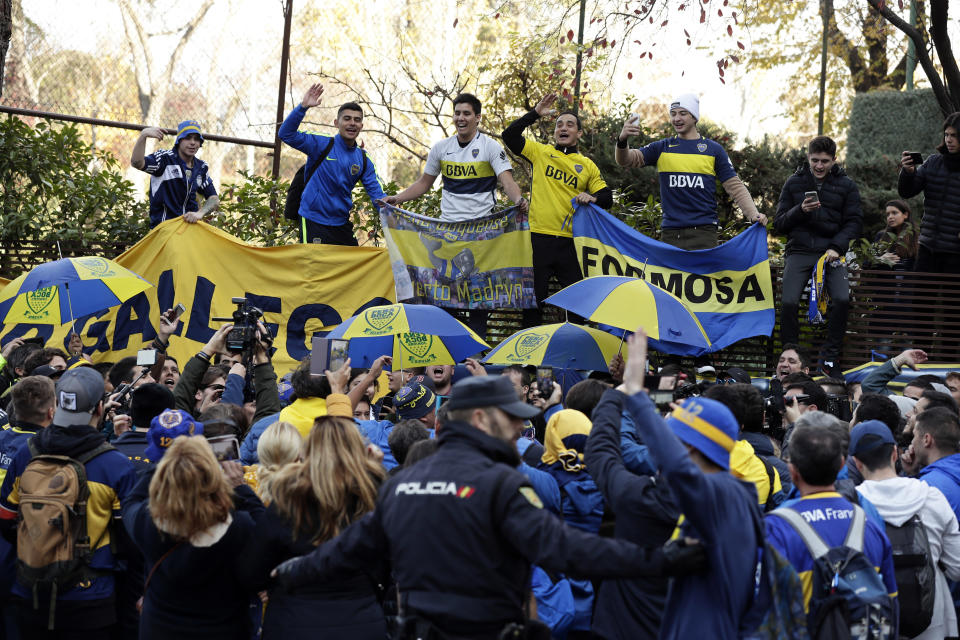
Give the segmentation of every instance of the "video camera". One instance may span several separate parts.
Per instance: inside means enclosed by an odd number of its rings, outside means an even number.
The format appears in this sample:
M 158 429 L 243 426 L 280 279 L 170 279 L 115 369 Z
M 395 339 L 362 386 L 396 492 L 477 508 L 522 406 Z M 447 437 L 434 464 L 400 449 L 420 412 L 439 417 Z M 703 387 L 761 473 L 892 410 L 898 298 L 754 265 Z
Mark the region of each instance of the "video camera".
M 779 378 L 772 377 L 769 382 L 769 395 L 764 398 L 764 412 L 766 416 L 768 425 L 772 433 L 777 434 L 783 431 L 783 416 L 786 410 L 782 384 Z
M 234 297 L 231 302 L 238 307 L 232 314 L 232 318 L 213 318 L 214 321 L 233 322 L 233 327 L 228 334 L 225 341 L 225 349 L 231 353 L 243 353 L 252 354 L 258 341 L 258 323 L 263 315 L 262 310 L 249 304 L 245 297 Z M 268 342 L 272 342 L 272 337 L 269 333 L 262 338 Z

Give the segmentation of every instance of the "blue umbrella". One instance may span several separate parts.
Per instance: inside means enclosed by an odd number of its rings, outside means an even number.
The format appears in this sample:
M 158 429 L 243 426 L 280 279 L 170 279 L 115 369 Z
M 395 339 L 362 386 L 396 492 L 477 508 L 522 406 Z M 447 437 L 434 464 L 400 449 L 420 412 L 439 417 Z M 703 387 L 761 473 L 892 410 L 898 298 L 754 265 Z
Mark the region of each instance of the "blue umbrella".
M 544 301 L 596 322 L 610 325 L 626 331 L 632 331 L 643 325 L 651 339 L 667 344 L 672 343 L 706 348 L 710 347 L 710 341 L 697 318 L 680 299 L 663 289 L 638 278 L 617 276 L 595 276 L 584 279 L 565 288 Z
M 510 365 L 510 364 L 533 365 L 586 370 L 607 370 L 609 361 L 618 353 L 620 340 L 602 331 L 565 322 L 565 323 L 540 326 L 522 330 L 508 337 L 484 358 L 485 363 Z
M 349 339 L 348 353 L 354 367 L 370 367 L 374 360 L 382 355 L 393 355 L 395 368 L 427 366 L 441 364 L 453 364 L 489 348 L 479 336 L 443 309 L 429 305 L 405 304 L 395 304 L 371 307 L 346 320 L 329 333 L 327 338 Z
M 97 257 L 79 257 L 62 259 L 41 264 L 10 282 L 0 293 L 0 324 L 28 323 L 47 324 L 64 324 L 76 318 L 119 305 L 126 300 L 153 286 L 137 274 L 108 259 Z

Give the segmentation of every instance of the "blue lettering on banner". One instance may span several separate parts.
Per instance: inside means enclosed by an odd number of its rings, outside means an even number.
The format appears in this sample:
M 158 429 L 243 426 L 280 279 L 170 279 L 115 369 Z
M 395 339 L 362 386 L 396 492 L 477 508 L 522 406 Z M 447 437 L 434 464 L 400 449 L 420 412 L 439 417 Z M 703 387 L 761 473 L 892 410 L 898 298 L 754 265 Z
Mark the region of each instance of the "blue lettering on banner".
M 298 307 L 292 311 L 288 319 L 286 349 L 288 355 L 295 360 L 300 360 L 310 354 L 310 348 L 306 344 L 305 326 L 308 320 L 317 319 L 321 321 L 323 326 L 331 326 L 340 324 L 342 319 L 339 313 L 332 307 L 326 304 L 318 303 L 313 303 Z
M 215 286 L 211 281 L 201 276 L 197 276 L 187 331 L 185 338 L 206 344 L 216 331 L 209 326 L 211 313 L 210 308 Z
M 113 350 L 122 350 L 127 348 L 130 336 L 141 333 L 141 342 L 151 342 L 158 335 L 149 321 L 150 315 L 150 304 L 145 294 L 141 292 L 121 304 L 117 312 L 114 330 Z

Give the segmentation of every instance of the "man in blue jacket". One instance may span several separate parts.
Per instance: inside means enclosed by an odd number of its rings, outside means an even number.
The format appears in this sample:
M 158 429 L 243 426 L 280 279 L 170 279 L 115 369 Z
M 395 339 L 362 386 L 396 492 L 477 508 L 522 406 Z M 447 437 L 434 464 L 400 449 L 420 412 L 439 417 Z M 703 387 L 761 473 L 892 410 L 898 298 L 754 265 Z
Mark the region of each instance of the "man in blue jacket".
M 300 104 L 285 119 L 278 132 L 278 138 L 307 155 L 304 186 L 299 213 L 301 217 L 301 236 L 304 243 L 319 242 L 323 244 L 358 246 L 349 216 L 353 204 L 352 191 L 357 182 L 361 180 L 368 195 L 373 203 L 386 197 L 382 189 L 373 164 L 357 143 L 358 136 L 363 127 L 363 111 L 356 102 L 348 102 L 341 105 L 334 123 L 339 132 L 333 138 L 299 131 L 298 127 L 309 109 L 320 104 L 323 88 L 322 84 L 316 83 L 309 88 Z
M 956 514 L 960 517 L 960 428 L 958 424 L 957 414 L 943 407 L 937 407 L 923 412 L 917 417 L 910 448 L 920 469 L 917 477 L 930 485 L 940 489 L 945 496 Z
M 676 578 L 670 587 L 659 635 L 661 639 L 709 638 L 722 640 L 739 638 L 740 624 L 753 596 L 754 580 L 762 524 L 756 489 L 753 483 L 735 478 L 730 472 L 730 459 L 739 431 L 737 420 L 729 409 L 717 401 L 699 397 L 688 398 L 664 421 L 644 390 L 644 371 L 647 358 L 647 335 L 641 326 L 628 340 L 628 357 L 620 390 L 624 396 L 624 406 L 634 420 L 638 434 L 647 445 L 663 481 L 668 485 L 682 516 L 680 534 L 704 541 L 708 558 L 707 573 Z

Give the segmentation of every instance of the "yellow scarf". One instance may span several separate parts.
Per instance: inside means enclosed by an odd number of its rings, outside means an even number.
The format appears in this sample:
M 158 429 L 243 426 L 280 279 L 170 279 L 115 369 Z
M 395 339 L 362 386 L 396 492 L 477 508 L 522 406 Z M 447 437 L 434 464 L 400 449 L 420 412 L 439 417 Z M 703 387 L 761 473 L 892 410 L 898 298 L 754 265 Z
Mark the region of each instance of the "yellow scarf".
M 548 466 L 560 461 L 565 471 L 578 472 L 586 468 L 582 462 L 584 445 L 592 427 L 590 419 L 580 411 L 569 409 L 565 409 L 555 413 L 550 419 L 545 430 L 544 445 L 545 449 L 541 459 Z

